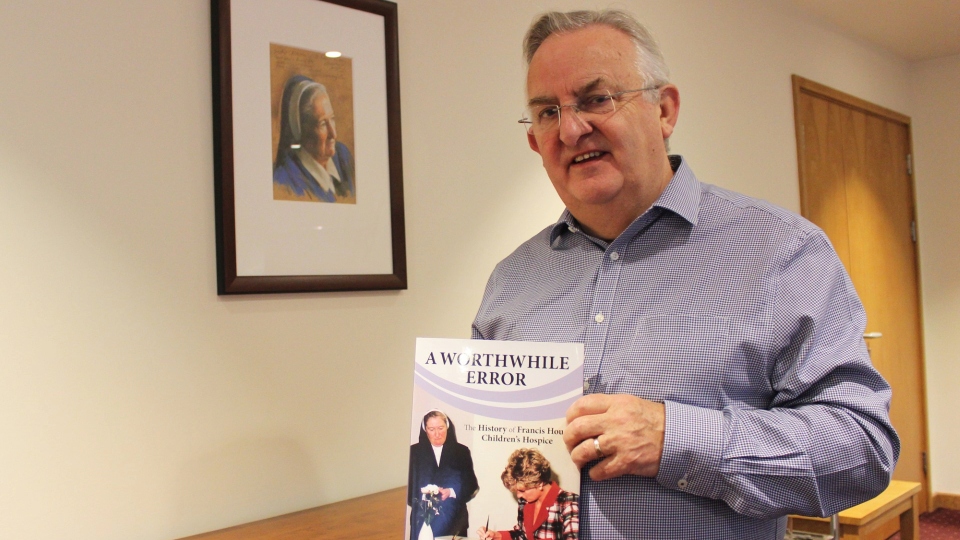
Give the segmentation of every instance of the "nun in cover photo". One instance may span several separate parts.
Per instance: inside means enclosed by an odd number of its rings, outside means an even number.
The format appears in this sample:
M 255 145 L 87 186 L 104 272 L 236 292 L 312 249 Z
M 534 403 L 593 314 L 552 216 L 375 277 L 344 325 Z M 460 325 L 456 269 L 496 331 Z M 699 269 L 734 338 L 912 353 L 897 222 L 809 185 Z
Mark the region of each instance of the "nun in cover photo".
M 455 535 L 465 537 L 468 530 L 468 513 L 466 505 L 476 494 L 479 488 L 469 448 L 457 442 L 455 427 L 448 417 L 440 410 L 431 410 L 424 417 L 420 427 L 419 441 L 411 446 L 407 503 L 411 508 L 410 524 L 411 528 L 410 538 L 417 538 L 424 524 L 428 523 L 435 537 Z

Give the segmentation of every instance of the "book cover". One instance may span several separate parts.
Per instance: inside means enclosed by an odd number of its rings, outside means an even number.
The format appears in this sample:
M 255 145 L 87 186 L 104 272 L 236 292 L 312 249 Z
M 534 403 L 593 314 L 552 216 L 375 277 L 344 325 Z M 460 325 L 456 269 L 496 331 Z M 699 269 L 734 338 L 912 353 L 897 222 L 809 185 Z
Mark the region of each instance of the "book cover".
M 407 502 L 408 515 L 405 538 L 477 537 L 477 529 L 485 526 L 492 530 L 511 530 L 517 523 L 519 498 L 501 479 L 510 460 L 535 460 L 539 472 L 548 462 L 550 479 L 566 492 L 579 493 L 579 472 L 570 458 L 563 441 L 566 410 L 583 392 L 583 344 L 418 338 L 416 347 L 411 432 L 410 469 Z M 516 487 L 517 471 L 507 475 L 506 483 Z

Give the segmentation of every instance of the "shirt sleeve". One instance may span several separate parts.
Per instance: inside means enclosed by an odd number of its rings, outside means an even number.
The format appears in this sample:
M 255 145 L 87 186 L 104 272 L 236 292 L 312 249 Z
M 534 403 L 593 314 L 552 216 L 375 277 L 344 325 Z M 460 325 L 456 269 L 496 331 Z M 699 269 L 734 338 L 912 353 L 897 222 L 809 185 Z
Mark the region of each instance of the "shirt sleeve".
M 561 540 L 577 540 L 579 536 L 579 505 L 577 500 L 568 498 L 561 506 L 561 511 L 562 529 Z
M 866 316 L 846 271 L 823 232 L 817 230 L 797 240 L 795 247 L 786 249 L 772 289 L 769 381 L 774 394 L 767 408 L 728 407 L 716 411 L 667 400 L 665 441 L 657 481 L 665 487 L 724 501 L 738 513 L 758 518 L 771 518 L 791 513 L 826 516 L 869 499 L 886 488 L 900 452 L 900 441 L 888 418 L 891 389 L 872 365 L 863 339 Z

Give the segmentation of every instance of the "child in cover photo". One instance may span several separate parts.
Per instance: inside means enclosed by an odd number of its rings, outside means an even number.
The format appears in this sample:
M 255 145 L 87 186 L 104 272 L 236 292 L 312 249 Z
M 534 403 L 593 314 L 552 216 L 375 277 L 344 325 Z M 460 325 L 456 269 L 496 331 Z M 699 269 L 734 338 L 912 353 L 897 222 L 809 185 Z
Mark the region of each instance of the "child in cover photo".
M 481 540 L 576 540 L 578 536 L 579 518 L 578 494 L 561 489 L 558 483 L 552 479 L 552 471 L 549 461 L 538 450 L 531 448 L 522 448 L 514 451 L 510 456 L 501 477 L 504 486 L 516 496 L 518 501 L 517 525 L 510 531 L 497 531 L 487 530 L 485 526 L 479 528 L 478 535 Z

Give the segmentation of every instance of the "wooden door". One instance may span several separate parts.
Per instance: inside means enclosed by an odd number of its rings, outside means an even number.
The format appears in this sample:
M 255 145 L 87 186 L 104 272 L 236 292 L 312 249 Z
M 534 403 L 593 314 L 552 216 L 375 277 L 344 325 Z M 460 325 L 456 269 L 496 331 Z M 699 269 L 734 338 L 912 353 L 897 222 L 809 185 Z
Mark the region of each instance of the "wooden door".
M 924 374 L 912 173 L 909 118 L 794 75 L 794 95 L 797 132 L 802 214 L 825 230 L 849 273 L 867 313 L 867 328 L 865 336 L 873 363 L 892 387 L 891 420 L 901 438 L 902 448 L 894 479 L 921 482 L 920 512 L 926 511 L 930 496 L 926 463 L 927 443 Z

